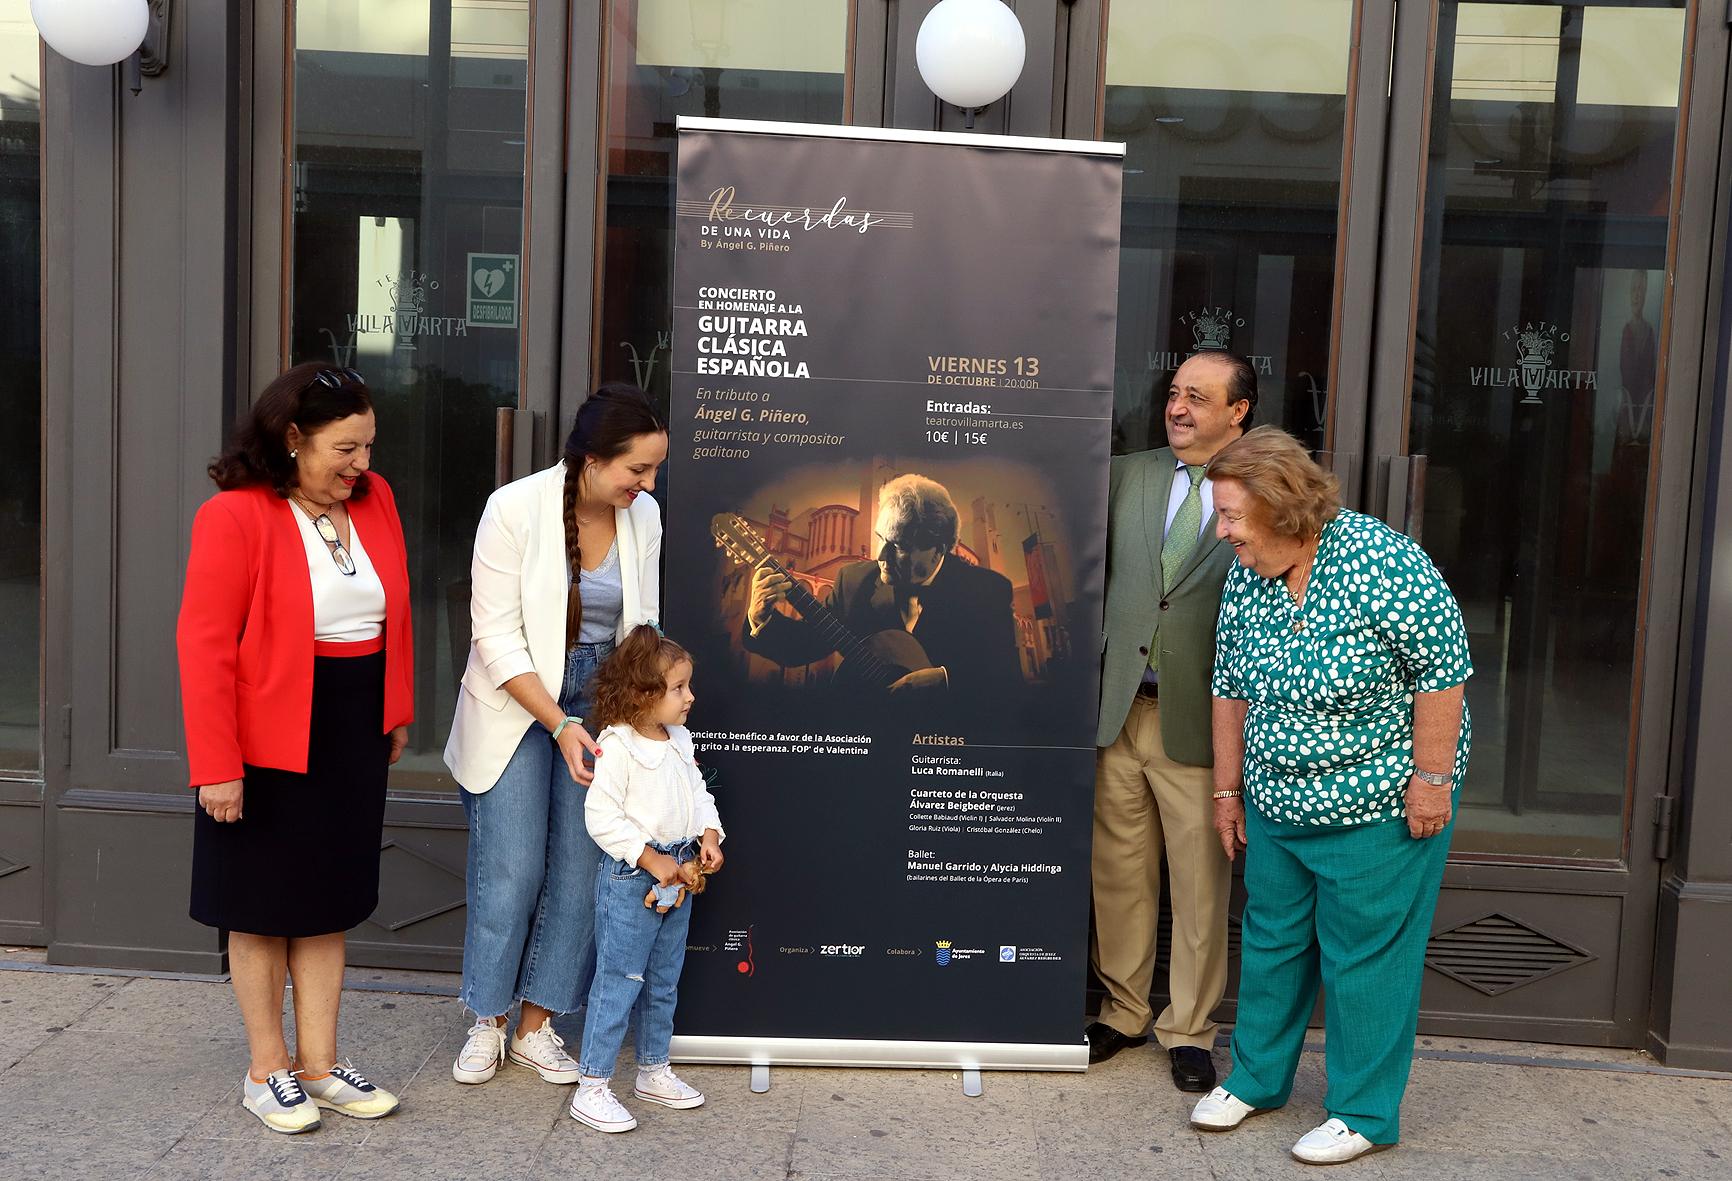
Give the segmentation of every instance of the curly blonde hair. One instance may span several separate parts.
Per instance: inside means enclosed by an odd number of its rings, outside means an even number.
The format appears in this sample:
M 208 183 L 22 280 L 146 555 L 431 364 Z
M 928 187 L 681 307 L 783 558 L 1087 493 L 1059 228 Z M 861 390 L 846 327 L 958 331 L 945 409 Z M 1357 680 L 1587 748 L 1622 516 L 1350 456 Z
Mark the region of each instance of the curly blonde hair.
M 1339 480 L 1317 464 L 1295 437 L 1270 424 L 1252 429 L 1220 450 L 1209 463 L 1204 476 L 1214 481 L 1231 480 L 1239 482 L 1263 510 L 1270 528 L 1283 536 L 1310 539 L 1341 511 Z
M 666 672 L 680 662 L 693 663 L 687 650 L 648 624 L 635 626 L 624 640 L 601 664 L 592 681 L 592 705 L 589 719 L 593 732 L 615 723 L 636 727 L 667 690 Z

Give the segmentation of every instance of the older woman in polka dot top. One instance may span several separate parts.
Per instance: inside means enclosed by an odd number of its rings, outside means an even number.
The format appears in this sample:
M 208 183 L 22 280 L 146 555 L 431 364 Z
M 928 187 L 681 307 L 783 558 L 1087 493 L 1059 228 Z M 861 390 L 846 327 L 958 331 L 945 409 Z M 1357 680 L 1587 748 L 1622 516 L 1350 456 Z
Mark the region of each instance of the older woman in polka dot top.
M 1324 985 L 1328 1084 L 1325 1122 L 1294 1144 L 1293 1155 L 1305 1163 L 1339 1163 L 1398 1141 L 1400 1105 L 1411 1063 L 1425 951 L 1471 742 L 1463 687 L 1472 670 L 1461 612 L 1440 574 L 1419 545 L 1375 519 L 1339 507 L 1337 483 L 1286 433 L 1265 425 L 1227 446 L 1209 464 L 1220 533 L 1239 557 L 1224 586 L 1214 674 L 1215 824 L 1229 857 L 1246 851 L 1241 980 L 1231 1075 L 1196 1107 L 1191 1123 L 1206 1130 L 1228 1131 L 1253 1112 L 1286 1104 L 1319 984 Z

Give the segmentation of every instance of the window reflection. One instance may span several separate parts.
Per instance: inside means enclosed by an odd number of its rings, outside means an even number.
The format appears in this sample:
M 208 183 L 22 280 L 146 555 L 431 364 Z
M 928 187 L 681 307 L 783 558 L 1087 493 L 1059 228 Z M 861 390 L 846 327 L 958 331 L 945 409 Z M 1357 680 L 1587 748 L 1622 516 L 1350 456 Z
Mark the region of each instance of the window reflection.
M 0 442 L 0 771 L 40 771 L 41 382 L 40 253 L 40 104 L 39 43 L 26 0 L 0 0 L 0 272 L 9 277 L 6 315 L 0 316 L 0 402 L 8 427 Z
M 1439 25 L 1439 93 L 1433 117 L 1411 408 L 1411 451 L 1429 456 L 1422 540 L 1451 582 L 1467 616 L 1477 672 L 1468 688 L 1475 719 L 1475 752 L 1454 847 L 1468 852 L 1612 859 L 1620 856 L 1635 677 L 1648 472 L 1653 439 L 1684 15 L 1682 3 L 1638 8 L 1592 5 L 1444 5 Z
M 493 480 L 494 411 L 519 405 L 519 305 L 528 69 L 529 0 L 301 0 L 296 6 L 295 106 L 290 361 L 320 357 L 361 370 L 375 394 L 379 430 L 376 467 L 392 484 L 404 519 L 414 600 L 418 717 L 409 752 L 394 774 L 397 784 L 449 783 L 440 760 L 468 642 L 468 572 L 474 531 Z
M 1104 135 L 1127 143 L 1122 230 L 1114 450 L 1136 451 L 1165 443 L 1161 411 L 1172 372 L 1194 351 L 1225 348 L 1246 354 L 1258 369 L 1262 401 L 1258 421 L 1280 423 L 1314 448 L 1324 447 L 1331 320 L 1352 17 L 1352 0 L 1176 0 L 1158 5 L 1115 3 L 1108 10 Z
M 851 5 L 845 0 L 612 0 L 610 11 L 606 207 L 598 340 L 598 381 L 628 380 L 649 391 L 665 412 L 669 398 L 668 359 L 671 337 L 672 209 L 677 117 L 681 115 L 821 123 L 841 123 L 845 114 L 845 66 Z

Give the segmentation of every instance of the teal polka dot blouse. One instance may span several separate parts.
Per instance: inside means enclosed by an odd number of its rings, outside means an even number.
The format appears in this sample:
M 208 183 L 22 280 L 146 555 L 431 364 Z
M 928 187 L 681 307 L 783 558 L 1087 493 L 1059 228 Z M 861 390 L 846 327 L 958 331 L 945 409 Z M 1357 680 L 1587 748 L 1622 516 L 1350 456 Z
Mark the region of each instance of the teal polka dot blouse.
M 1344 509 L 1325 526 L 1304 603 L 1296 608 L 1283 584 L 1235 563 L 1224 585 L 1212 689 L 1216 697 L 1246 701 L 1244 784 L 1247 802 L 1268 820 L 1296 825 L 1345 826 L 1403 818 L 1404 793 L 1413 771 L 1412 696 L 1462 685 L 1473 672 L 1459 604 L 1420 545 L 1374 518 Z M 1465 706 L 1453 774 L 1458 790 L 1466 773 L 1472 725 Z

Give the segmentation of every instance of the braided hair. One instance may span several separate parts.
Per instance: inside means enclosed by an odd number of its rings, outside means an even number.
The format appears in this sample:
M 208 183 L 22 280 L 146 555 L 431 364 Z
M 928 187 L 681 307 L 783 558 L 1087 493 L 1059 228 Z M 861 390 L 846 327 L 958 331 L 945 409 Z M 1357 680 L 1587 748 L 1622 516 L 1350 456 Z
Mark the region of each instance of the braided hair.
M 592 463 L 605 463 L 624 454 L 639 436 L 667 433 L 667 424 L 643 390 L 629 383 L 613 382 L 601 385 L 580 407 L 564 448 L 563 520 L 570 579 L 567 608 L 566 641 L 568 648 L 577 644 L 582 622 L 579 524 L 576 514 L 586 467 Z

